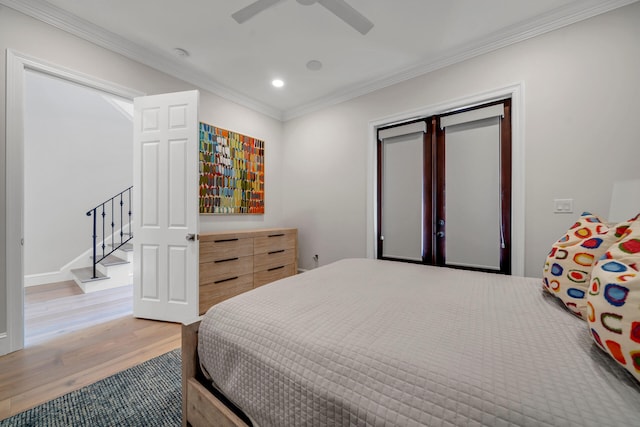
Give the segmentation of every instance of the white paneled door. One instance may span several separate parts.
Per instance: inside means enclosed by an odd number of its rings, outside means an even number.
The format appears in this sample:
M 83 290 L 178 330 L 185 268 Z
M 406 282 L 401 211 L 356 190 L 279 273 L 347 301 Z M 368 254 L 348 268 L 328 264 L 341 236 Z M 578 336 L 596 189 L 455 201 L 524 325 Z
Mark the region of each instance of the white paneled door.
M 133 234 L 134 250 L 134 317 L 177 322 L 188 321 L 198 316 L 198 140 L 199 136 L 198 105 L 199 95 L 198 91 L 183 92 L 141 97 L 134 99 L 134 218 Z

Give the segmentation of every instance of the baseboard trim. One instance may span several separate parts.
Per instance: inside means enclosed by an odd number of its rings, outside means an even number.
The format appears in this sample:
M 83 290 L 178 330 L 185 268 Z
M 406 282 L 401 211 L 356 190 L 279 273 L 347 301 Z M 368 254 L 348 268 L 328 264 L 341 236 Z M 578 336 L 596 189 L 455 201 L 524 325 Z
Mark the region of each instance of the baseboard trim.
M 52 283 L 62 282 L 66 281 L 73 280 L 73 278 L 70 271 L 58 271 L 56 272 L 51 272 L 28 275 L 24 275 L 24 286 L 27 287 L 35 286 Z

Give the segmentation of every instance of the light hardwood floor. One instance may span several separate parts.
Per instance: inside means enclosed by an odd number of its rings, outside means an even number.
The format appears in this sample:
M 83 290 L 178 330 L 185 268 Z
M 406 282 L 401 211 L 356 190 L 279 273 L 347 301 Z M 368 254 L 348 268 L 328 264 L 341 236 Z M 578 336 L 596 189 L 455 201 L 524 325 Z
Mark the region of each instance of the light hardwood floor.
M 157 356 L 180 347 L 180 324 L 132 318 L 132 291 L 131 286 L 88 294 L 84 294 L 72 281 L 55 284 L 27 288 L 25 298 L 25 349 L 0 357 L 0 420 L 87 385 Z

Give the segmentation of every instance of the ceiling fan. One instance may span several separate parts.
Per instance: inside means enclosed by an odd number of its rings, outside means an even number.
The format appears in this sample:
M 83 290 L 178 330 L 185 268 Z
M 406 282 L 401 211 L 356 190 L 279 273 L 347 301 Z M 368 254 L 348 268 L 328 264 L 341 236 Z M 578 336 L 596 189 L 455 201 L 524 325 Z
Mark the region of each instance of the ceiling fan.
M 363 35 L 365 35 L 374 25 L 372 22 L 343 0 L 295 0 L 302 5 L 306 5 L 319 4 L 327 9 Z M 253 3 L 231 15 L 235 21 L 241 24 L 261 12 L 284 0 L 258 0 Z

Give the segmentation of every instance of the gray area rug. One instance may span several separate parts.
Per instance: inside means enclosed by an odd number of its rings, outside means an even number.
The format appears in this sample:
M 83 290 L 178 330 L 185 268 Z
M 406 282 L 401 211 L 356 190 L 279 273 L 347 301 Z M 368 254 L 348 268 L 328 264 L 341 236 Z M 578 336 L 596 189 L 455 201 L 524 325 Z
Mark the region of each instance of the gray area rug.
M 65 395 L 4 420 L 0 422 L 0 427 L 17 426 L 45 426 L 49 427 L 88 426 L 96 427 L 105 426 L 179 426 L 181 422 L 181 358 L 179 349 L 157 357 L 78 390 Z

